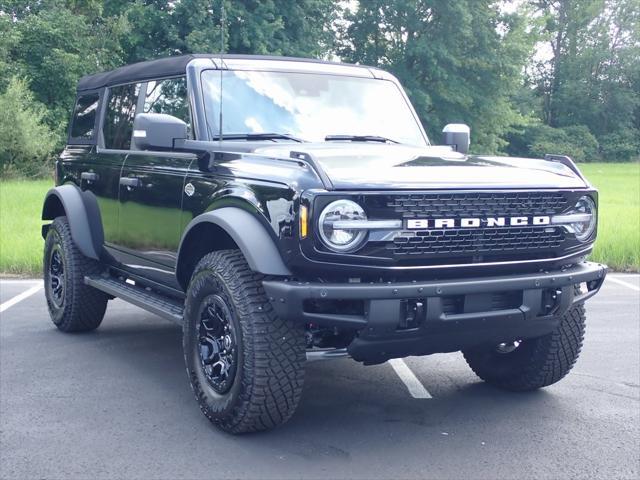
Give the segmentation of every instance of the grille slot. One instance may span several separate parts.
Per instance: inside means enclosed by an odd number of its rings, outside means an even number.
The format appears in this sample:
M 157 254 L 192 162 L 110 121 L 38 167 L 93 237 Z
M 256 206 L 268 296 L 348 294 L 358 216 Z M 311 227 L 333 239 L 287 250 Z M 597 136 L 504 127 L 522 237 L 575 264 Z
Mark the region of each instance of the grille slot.
M 552 215 L 560 213 L 568 207 L 568 200 L 564 193 L 560 192 L 467 192 L 465 193 L 433 193 L 396 195 L 388 199 L 386 206 L 406 218 L 422 217 L 429 218 L 450 218 L 467 217 Z
M 564 232 L 560 228 L 540 227 L 509 227 L 505 228 L 456 229 L 404 232 L 385 247 L 397 255 L 444 254 L 459 254 L 464 255 L 514 253 L 520 251 L 545 250 L 552 250 L 560 247 L 565 238 Z

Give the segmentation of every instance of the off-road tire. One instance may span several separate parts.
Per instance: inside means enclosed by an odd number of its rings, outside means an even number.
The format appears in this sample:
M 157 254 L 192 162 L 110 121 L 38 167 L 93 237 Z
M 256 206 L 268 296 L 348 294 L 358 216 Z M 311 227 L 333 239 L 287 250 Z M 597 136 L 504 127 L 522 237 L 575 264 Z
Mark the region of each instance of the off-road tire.
M 108 300 L 108 296 L 102 292 L 84 284 L 84 276 L 99 273 L 101 269 L 98 262 L 83 255 L 79 250 L 72 239 L 70 227 L 66 216 L 56 217 L 50 227 L 45 240 L 43 266 L 45 295 L 49 312 L 51 319 L 58 329 L 64 332 L 80 332 L 94 330 L 100 325 L 104 316 Z M 52 260 L 52 251 L 56 247 L 62 254 L 62 264 L 64 269 L 63 296 L 61 304 L 57 305 L 53 298 L 51 283 L 50 265 Z
M 485 347 L 466 350 L 463 354 L 468 364 L 477 376 L 489 384 L 511 391 L 530 391 L 554 384 L 560 380 L 571 370 L 577 359 L 582 347 L 585 329 L 585 311 L 583 303 L 572 307 L 564 314 L 555 330 L 549 334 L 538 338 L 524 340 L 515 350 L 509 353 L 499 353 L 496 347 Z
M 197 265 L 191 278 L 186 297 L 183 333 L 183 348 L 187 372 L 196 398 L 203 413 L 215 425 L 225 431 L 236 434 L 270 429 L 287 421 L 293 414 L 300 400 L 304 379 L 304 366 L 306 358 L 304 334 L 302 327 L 278 318 L 265 295 L 262 285 L 262 276 L 252 271 L 239 250 L 225 250 L 211 253 L 203 257 Z M 213 295 L 223 300 L 231 314 L 237 349 L 236 372 L 228 392 L 219 393 L 213 388 L 205 375 L 200 356 L 199 337 L 200 320 L 204 302 Z

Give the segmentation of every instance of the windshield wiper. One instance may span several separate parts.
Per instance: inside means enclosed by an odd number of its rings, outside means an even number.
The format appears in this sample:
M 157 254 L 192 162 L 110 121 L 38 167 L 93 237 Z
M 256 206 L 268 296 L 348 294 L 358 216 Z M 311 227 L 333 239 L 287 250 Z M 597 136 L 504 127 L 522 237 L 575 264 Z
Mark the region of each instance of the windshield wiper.
M 226 134 L 222 135 L 222 140 L 249 140 L 247 141 L 256 140 L 271 140 L 282 139 L 291 140 L 300 143 L 305 142 L 305 140 L 299 138 L 285 133 L 247 133 L 245 134 Z
M 365 142 L 368 141 L 372 141 L 386 143 L 400 143 L 398 141 L 384 137 L 375 135 L 329 135 L 325 137 L 325 141 L 361 141 Z

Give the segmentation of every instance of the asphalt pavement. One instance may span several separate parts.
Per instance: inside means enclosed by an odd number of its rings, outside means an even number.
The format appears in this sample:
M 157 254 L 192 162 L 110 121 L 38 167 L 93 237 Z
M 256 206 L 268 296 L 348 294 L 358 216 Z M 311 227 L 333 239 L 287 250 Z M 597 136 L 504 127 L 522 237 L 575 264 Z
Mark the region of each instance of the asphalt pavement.
M 240 436 L 230 436 L 214 428 L 200 412 L 193 397 L 183 365 L 180 328 L 121 301 L 111 301 L 101 328 L 89 334 L 60 334 L 49 320 L 40 281 L 0 280 L 0 478 L 110 478 L 178 479 L 231 478 L 391 479 L 418 478 L 638 478 L 640 474 L 640 275 L 610 275 L 600 293 L 587 303 L 588 325 L 583 353 L 573 371 L 560 383 L 534 393 L 518 394 L 503 392 L 478 381 L 459 353 L 408 358 L 403 362 L 366 367 L 347 359 L 308 363 L 305 390 L 299 409 L 290 422 L 271 432 Z

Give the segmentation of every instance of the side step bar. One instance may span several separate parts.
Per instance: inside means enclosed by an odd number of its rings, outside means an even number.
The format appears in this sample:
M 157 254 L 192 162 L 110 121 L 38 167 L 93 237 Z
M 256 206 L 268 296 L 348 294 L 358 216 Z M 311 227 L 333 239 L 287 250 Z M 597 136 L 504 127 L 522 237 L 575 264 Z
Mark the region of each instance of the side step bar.
M 86 276 L 84 280 L 86 284 L 113 296 L 121 299 L 157 315 L 181 325 L 183 322 L 183 314 L 184 306 L 177 300 L 173 300 L 146 289 L 112 277 L 96 276 Z

